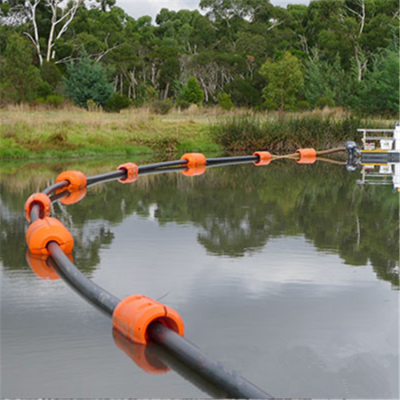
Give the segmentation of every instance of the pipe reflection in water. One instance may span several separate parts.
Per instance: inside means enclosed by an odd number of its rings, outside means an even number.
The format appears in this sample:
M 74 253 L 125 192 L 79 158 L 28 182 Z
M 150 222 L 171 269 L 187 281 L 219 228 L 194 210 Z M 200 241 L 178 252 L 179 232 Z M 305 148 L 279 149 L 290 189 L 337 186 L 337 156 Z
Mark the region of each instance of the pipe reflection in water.
M 158 375 L 166 373 L 172 370 L 210 396 L 214 398 L 227 398 L 226 393 L 222 391 L 194 372 L 189 369 L 160 346 L 154 343 L 150 345 L 141 345 L 133 343 L 115 329 L 113 329 L 112 333 L 114 341 L 117 347 L 125 353 L 129 358 L 133 360 L 138 367 L 147 373 L 150 374 Z

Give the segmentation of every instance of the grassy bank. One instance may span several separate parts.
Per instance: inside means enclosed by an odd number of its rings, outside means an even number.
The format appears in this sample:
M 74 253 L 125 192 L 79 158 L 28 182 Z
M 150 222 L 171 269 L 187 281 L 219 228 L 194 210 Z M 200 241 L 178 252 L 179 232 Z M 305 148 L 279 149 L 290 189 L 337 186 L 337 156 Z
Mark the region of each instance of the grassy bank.
M 357 128 L 365 127 L 382 128 L 392 127 L 393 122 L 386 120 L 363 120 L 337 110 L 329 110 L 296 114 L 283 114 L 273 113 L 245 116 L 242 111 L 224 113 L 215 109 L 203 109 L 181 113 L 174 113 L 164 116 L 151 114 L 148 109 L 132 110 L 119 114 L 82 111 L 78 109 L 54 111 L 37 111 L 18 109 L 0 110 L 0 159 L 19 158 L 29 159 L 40 158 L 64 158 L 88 156 L 123 155 L 151 155 L 197 151 L 207 153 L 252 151 L 256 149 L 268 149 L 274 152 L 281 153 L 295 150 L 300 147 L 312 147 L 323 149 L 343 144 L 346 140 L 357 140 Z
M 130 155 L 193 151 L 210 152 L 216 152 L 221 151 L 221 147 L 210 140 L 209 129 L 209 119 L 200 115 L 196 116 L 184 115 L 155 116 L 145 110 L 122 114 L 92 113 L 81 111 L 4 111 L 0 112 L 0 158 L 50 158 L 109 155 Z

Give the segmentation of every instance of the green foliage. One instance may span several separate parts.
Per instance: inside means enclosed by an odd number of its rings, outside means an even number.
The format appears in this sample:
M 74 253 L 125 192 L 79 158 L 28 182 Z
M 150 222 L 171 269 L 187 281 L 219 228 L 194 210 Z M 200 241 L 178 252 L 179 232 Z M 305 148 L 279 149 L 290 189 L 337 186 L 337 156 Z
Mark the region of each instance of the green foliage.
M 334 107 L 335 105 L 335 103 L 331 98 L 327 97 L 320 97 L 316 102 L 316 107 L 322 109 L 326 107 Z
M 232 109 L 234 105 L 229 94 L 222 92 L 218 94 L 218 101 L 221 108 L 228 111 Z
M 196 104 L 200 106 L 203 101 L 204 97 L 204 93 L 195 77 L 190 77 L 188 80 L 186 87 L 183 90 L 182 95 L 182 99 L 192 104 Z
M 259 110 L 276 110 L 278 109 L 278 105 L 275 101 L 275 100 L 271 98 L 267 98 L 260 106 L 258 109 Z
M 156 25 L 148 15 L 135 20 L 114 4 L 116 0 L 97 0 L 98 7 L 83 2 L 66 30 L 57 25 L 56 36 L 60 35 L 53 44 L 50 62 L 40 62 L 47 52 L 52 15 L 42 1 L 36 9 L 36 21 L 39 27 L 40 52 L 21 32 L 34 36 L 31 19 L 25 18 L 26 9 L 12 6 L 7 2 L 0 5 L 0 16 L 19 22 L 15 24 L 0 24 L 0 63 L 2 103 L 28 101 L 54 93 L 65 94 L 61 75 L 68 75 L 68 60 L 80 59 L 80 49 L 84 46 L 93 61 L 101 62 L 110 75 L 114 91 L 130 98 L 135 106 L 150 104 L 157 99 L 173 98 L 175 102 L 185 101 L 193 104 L 214 104 L 218 102 L 218 92 L 228 93 L 234 106 L 266 109 L 299 110 L 299 101 L 306 100 L 313 109 L 321 99 L 330 98 L 335 105 L 367 113 L 395 113 L 396 106 L 397 86 L 396 59 L 385 50 L 398 52 L 399 23 L 394 17 L 398 11 L 398 0 L 365 0 L 365 24 L 361 24 L 360 0 L 342 0 L 338 1 L 314 0 L 307 5 L 288 5 L 287 9 L 271 4 L 270 0 L 202 0 L 200 6 L 206 12 L 184 10 L 176 11 L 162 9 L 156 17 Z M 107 97 L 103 90 L 110 94 L 108 81 L 96 88 L 97 93 L 74 93 L 79 105 L 85 105 L 89 95 L 100 96 L 98 103 L 104 105 Z M 22 38 L 15 51 L 5 51 L 15 45 L 14 34 Z M 192 89 L 186 86 L 188 77 L 197 77 L 197 85 L 191 79 Z M 23 81 L 16 76 L 24 71 Z M 86 83 L 81 81 L 78 86 L 85 87 Z
M 59 108 L 62 104 L 64 100 L 62 96 L 60 95 L 53 94 L 48 96 L 47 96 L 45 100 L 45 103 L 53 108 Z
M 43 85 L 40 75 L 40 70 L 33 65 L 33 51 L 30 42 L 25 38 L 14 32 L 9 38 L 5 52 L 5 59 L 3 67 L 1 70 L 3 88 L 2 93 L 3 100 L 7 99 L 11 101 L 21 102 L 32 101 L 37 97 L 38 91 Z
M 176 102 L 176 106 L 180 108 L 181 110 L 185 110 L 189 108 L 191 104 L 191 103 L 185 100 L 181 99 Z
M 312 61 L 308 60 L 305 64 L 306 68 L 305 77 L 305 83 L 303 93 L 308 102 L 314 107 L 334 106 L 336 104 L 346 106 L 350 105 L 351 93 L 354 93 L 356 82 L 356 77 L 353 71 L 345 72 L 340 63 L 340 59 L 336 57 L 334 62 L 330 63 L 317 56 Z
M 88 100 L 93 100 L 96 104 L 104 106 L 111 95 L 113 91 L 113 86 L 107 75 L 107 71 L 103 68 L 101 64 L 90 59 L 86 51 L 82 51 L 81 57 L 77 63 L 72 63 L 68 65 L 67 70 L 68 78 L 64 78 L 65 88 L 66 95 L 75 103 L 82 107 L 87 107 Z
M 107 101 L 106 104 L 106 110 L 111 112 L 115 112 L 119 113 L 122 109 L 129 107 L 132 103 L 130 99 L 126 96 L 120 94 L 120 93 L 114 92 Z
M 239 78 L 233 81 L 225 86 L 225 91 L 231 95 L 232 102 L 237 106 L 248 107 L 255 107 L 261 103 L 261 96 L 260 91 L 256 89 L 250 81 Z
M 137 91 L 137 96 L 135 100 L 133 102 L 134 105 L 139 107 L 144 105 L 144 104 L 153 102 L 157 99 L 158 95 L 157 91 L 151 86 L 149 85 L 142 84 L 138 86 Z
M 53 90 L 51 86 L 50 86 L 48 82 L 41 80 L 37 87 L 36 94 L 38 96 L 44 98 L 53 94 Z
M 63 103 L 64 102 L 64 98 L 60 95 L 53 94 L 45 97 L 39 97 L 35 99 L 34 104 L 45 106 L 48 108 L 52 109 L 56 109 L 60 107 Z
M 300 111 L 305 111 L 310 109 L 311 107 L 310 103 L 308 101 L 304 100 L 299 100 L 296 106 L 296 109 Z
M 375 113 L 379 112 L 397 114 L 399 113 L 399 80 L 400 70 L 398 49 L 389 50 L 388 49 L 375 59 L 372 70 L 367 73 L 360 89 L 360 95 L 359 108 L 366 113 Z
M 168 99 L 164 100 L 157 100 L 152 102 L 151 105 L 151 109 L 154 113 L 164 115 L 168 114 L 169 111 L 173 108 L 174 104 L 171 99 Z
M 53 63 L 55 62 L 50 62 L 44 61 L 44 62 L 40 69 L 41 76 L 44 82 L 45 82 L 50 86 L 52 91 L 55 91 L 62 83 L 62 74 L 59 68 Z
M 296 97 L 302 88 L 304 83 L 304 79 L 301 64 L 297 57 L 293 56 L 289 52 L 285 52 L 282 58 L 274 62 L 267 60 L 262 66 L 260 72 L 265 77 L 266 85 L 263 91 L 263 95 L 266 100 L 271 100 L 277 103 L 282 111 L 286 108 L 294 105 L 296 101 Z

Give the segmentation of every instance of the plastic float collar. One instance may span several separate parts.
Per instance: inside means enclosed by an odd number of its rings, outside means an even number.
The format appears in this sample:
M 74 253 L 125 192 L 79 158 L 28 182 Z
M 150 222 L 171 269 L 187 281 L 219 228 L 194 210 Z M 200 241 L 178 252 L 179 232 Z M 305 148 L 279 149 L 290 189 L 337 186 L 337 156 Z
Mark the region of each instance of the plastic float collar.
M 47 246 L 49 242 L 53 241 L 57 243 L 65 254 L 70 253 L 73 249 L 73 238 L 71 234 L 63 224 L 58 219 L 50 217 L 36 220 L 29 227 L 26 233 L 26 240 L 29 249 L 32 254 L 41 254 L 48 255 L 49 253 Z
M 170 368 L 166 365 L 154 355 L 151 352 L 151 348 L 149 351 L 149 346 L 134 343 L 123 335 L 117 330 L 113 328 L 113 336 L 114 342 L 118 348 L 124 352 L 128 357 L 134 361 L 136 365 L 144 371 L 149 374 L 155 374 L 159 375 L 170 371 Z
M 126 163 L 121 165 L 116 169 L 121 170 L 125 170 L 127 175 L 125 179 L 119 179 L 118 181 L 122 183 L 131 183 L 136 181 L 138 177 L 138 171 L 139 173 L 138 166 L 134 163 L 129 162 L 131 163 Z
M 137 344 L 149 344 L 149 337 L 147 331 L 150 324 L 156 321 L 161 323 L 181 336 L 184 336 L 184 324 L 182 319 L 178 313 L 173 309 L 158 302 L 148 297 L 141 295 L 132 295 L 120 301 L 113 312 L 112 319 L 114 328 L 122 334 Z
M 59 199 L 59 202 L 65 205 L 71 205 L 76 203 L 83 199 L 86 195 L 87 191 L 86 187 L 82 189 L 77 191 L 69 192 L 68 196 L 65 197 L 61 199 Z M 63 192 L 62 188 L 61 190 L 56 192 L 56 193 Z
M 181 172 L 186 176 L 195 176 L 202 175 L 206 170 L 206 157 L 201 153 L 185 153 L 181 158 L 181 160 L 185 160 L 188 163 L 184 165 L 189 169 Z
M 53 267 L 49 265 L 47 261 L 48 261 L 50 257 L 49 255 L 35 254 L 30 253 L 29 249 L 27 249 L 26 254 L 26 260 L 30 267 L 37 277 L 44 280 L 59 280 L 60 278 L 58 274 Z M 71 253 L 66 255 L 70 260 L 73 264 L 74 260 Z
M 87 186 L 87 179 L 85 175 L 81 172 L 80 171 L 70 170 L 71 171 L 66 171 L 62 173 L 57 177 L 55 182 L 57 183 L 65 181 L 68 181 L 69 185 L 64 190 L 66 189 L 71 192 L 79 191 Z
M 50 216 L 51 210 L 51 202 L 50 197 L 43 193 L 35 193 L 30 196 L 27 200 L 25 204 L 25 216 L 28 221 L 31 222 L 31 216 L 30 216 L 32 209 L 34 205 L 39 205 L 40 209 L 40 217 L 43 218 Z
M 30 253 L 29 248 L 26 253 L 26 260 L 32 270 L 35 274 L 37 276 L 41 279 L 46 280 L 59 280 L 60 278 L 56 271 L 50 266 L 46 262 L 49 257 L 48 255 L 42 255 L 34 254 Z
M 254 165 L 259 166 L 269 165 L 272 160 L 272 156 L 270 152 L 266 151 L 258 151 L 253 154 L 253 155 L 258 157 L 259 159 L 258 161 L 254 162 Z
M 311 148 L 308 148 L 304 149 L 299 149 L 296 151 L 300 156 L 299 160 L 295 160 L 300 164 L 313 164 L 317 159 L 317 153 L 315 149 Z

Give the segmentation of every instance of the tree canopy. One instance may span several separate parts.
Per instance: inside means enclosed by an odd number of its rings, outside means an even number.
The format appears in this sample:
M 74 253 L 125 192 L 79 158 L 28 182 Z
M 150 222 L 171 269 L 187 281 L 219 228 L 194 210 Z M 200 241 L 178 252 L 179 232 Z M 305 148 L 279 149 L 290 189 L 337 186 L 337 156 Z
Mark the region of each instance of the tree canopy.
M 29 101 L 36 96 L 44 96 L 40 78 L 50 85 L 52 94 L 65 95 L 61 74 L 68 79 L 68 64 L 79 60 L 83 47 L 92 61 L 112 70 L 113 90 L 139 106 L 148 100 L 147 94 L 151 92 L 160 100 L 172 99 L 177 100 L 191 77 L 195 78 L 204 94 L 204 104 L 217 104 L 220 92 L 230 94 L 234 106 L 268 108 L 275 104 L 278 109 L 283 101 L 264 96 L 271 89 L 271 74 L 267 72 L 269 66 L 273 75 L 284 72 L 284 60 L 295 60 L 305 81 L 284 101 L 293 109 L 306 102 L 311 108 L 326 103 L 367 112 L 398 112 L 398 65 L 399 9 L 397 0 L 340 0 L 336 1 L 314 0 L 308 5 L 289 5 L 285 8 L 275 6 L 268 0 L 201 0 L 200 5 L 202 12 L 185 10 L 173 11 L 163 8 L 153 21 L 148 15 L 135 19 L 128 15 L 111 0 L 99 0 L 92 2 L 85 0 L 72 0 L 67 3 L 57 0 L 0 0 L 1 65 L 9 65 L 16 34 L 30 66 L 41 70 L 52 64 L 52 83 L 43 72 L 36 83 L 25 82 L 26 90 L 10 90 L 15 78 L 8 67 L 2 72 L 1 85 L 7 96 L 2 96 L 2 102 Z M 301 84 L 301 80 L 292 79 L 290 70 L 286 77 L 272 78 L 276 84 L 283 79 Z M 58 81 L 54 82 L 54 68 L 59 71 Z

